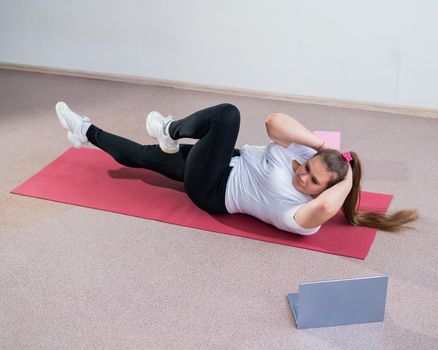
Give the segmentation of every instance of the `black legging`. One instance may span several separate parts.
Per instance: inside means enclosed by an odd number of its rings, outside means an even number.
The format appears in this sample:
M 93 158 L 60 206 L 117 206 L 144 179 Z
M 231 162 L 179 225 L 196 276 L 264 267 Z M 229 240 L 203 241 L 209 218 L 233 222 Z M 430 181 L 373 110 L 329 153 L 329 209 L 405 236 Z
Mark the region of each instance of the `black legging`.
M 226 185 L 231 168 L 229 164 L 232 157 L 239 154 L 239 150 L 234 148 L 240 125 L 240 114 L 238 109 L 230 104 L 221 104 L 198 111 L 183 119 L 175 121 L 169 126 L 169 134 L 173 139 L 188 138 L 199 139 L 195 145 L 181 144 L 179 152 L 172 154 L 162 152 L 158 145 L 141 145 L 130 140 L 105 132 L 92 124 L 88 130 L 86 136 L 91 143 L 108 153 L 119 163 L 128 167 L 144 168 L 158 172 L 172 179 L 184 182 L 185 191 L 193 202 L 202 209 L 210 213 L 226 213 L 225 200 Z

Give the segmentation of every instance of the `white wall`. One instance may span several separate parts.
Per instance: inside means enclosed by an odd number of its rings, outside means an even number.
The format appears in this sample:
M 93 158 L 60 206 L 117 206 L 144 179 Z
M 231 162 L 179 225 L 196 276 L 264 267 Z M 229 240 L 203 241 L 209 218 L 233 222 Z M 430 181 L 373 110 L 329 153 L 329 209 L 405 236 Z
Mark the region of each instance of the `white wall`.
M 263 1 L 251 0 L 75 0 L 0 0 L 0 61 L 43 66 L 132 75 L 145 77 L 302 95 L 438 108 L 438 0 L 267 0 Z

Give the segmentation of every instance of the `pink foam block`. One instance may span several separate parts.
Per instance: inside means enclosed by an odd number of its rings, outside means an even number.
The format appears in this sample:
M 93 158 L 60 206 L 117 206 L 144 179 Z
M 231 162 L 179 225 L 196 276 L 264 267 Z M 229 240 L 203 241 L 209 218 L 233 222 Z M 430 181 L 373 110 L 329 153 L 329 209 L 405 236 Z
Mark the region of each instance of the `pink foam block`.
M 317 136 L 324 140 L 326 145 L 330 148 L 340 150 L 340 144 L 341 136 L 340 132 L 334 131 L 314 131 L 313 133 Z
M 190 200 L 184 192 L 182 183 L 168 179 L 161 175 L 145 169 L 126 168 L 117 163 L 103 151 L 85 148 L 79 150 L 71 148 L 32 177 L 14 189 L 12 193 L 24 195 L 112 212 L 165 222 L 173 224 L 264 241 L 314 250 L 322 252 L 364 259 L 368 252 L 375 237 L 376 229 L 349 226 L 341 214 L 339 214 L 323 226 L 317 234 L 310 236 L 300 236 L 279 230 L 250 216 L 238 214 L 211 215 L 197 208 Z M 361 205 L 362 209 L 386 211 L 393 196 L 381 194 L 363 192 Z

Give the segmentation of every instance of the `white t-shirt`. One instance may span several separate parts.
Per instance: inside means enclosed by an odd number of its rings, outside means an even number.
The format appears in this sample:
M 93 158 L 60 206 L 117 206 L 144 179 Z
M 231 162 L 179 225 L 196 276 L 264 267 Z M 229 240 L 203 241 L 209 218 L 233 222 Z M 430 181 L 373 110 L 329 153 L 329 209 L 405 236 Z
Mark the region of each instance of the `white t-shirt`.
M 225 205 L 228 213 L 242 213 L 251 215 L 282 230 L 303 235 L 310 235 L 316 233 L 320 227 L 309 229 L 303 228 L 295 221 L 294 216 L 297 210 L 313 198 L 296 190 L 292 184 L 294 173 L 291 162 L 295 160 L 301 164 L 313 156 L 316 152 L 311 148 L 298 144 L 292 144 L 286 148 L 272 142 L 265 146 L 245 145 L 241 150 L 240 156 L 233 158 L 230 163 L 233 168 L 228 178 L 225 199 Z

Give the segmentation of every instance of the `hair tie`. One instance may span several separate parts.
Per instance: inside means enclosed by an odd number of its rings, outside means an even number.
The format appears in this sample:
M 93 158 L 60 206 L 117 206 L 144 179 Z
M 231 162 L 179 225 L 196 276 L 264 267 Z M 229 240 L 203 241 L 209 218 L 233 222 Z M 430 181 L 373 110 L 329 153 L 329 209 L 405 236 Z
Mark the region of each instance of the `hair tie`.
M 342 155 L 346 162 L 350 163 L 351 159 L 352 161 L 353 159 L 351 155 L 350 152 L 343 152 Z

